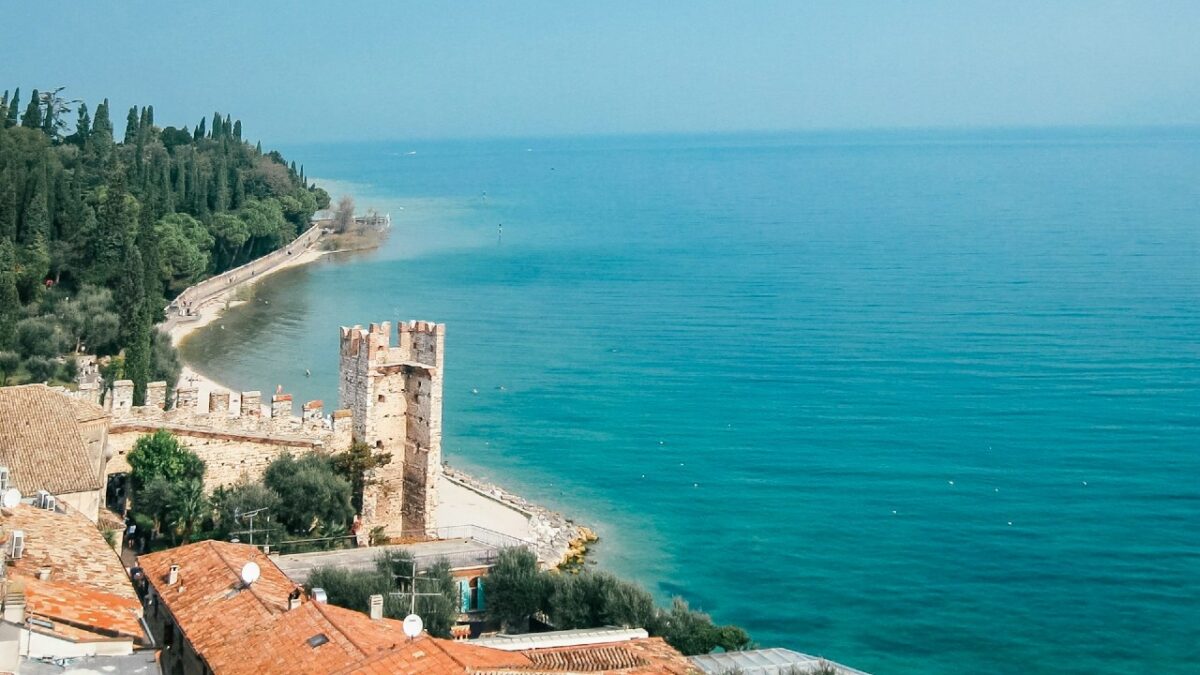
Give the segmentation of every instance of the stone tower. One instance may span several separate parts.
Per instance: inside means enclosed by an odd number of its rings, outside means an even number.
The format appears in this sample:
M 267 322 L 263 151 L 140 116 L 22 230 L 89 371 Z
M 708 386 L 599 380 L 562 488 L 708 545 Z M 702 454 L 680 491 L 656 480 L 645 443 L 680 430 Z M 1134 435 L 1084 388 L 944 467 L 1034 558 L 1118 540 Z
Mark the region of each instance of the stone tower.
M 364 490 L 363 519 L 366 529 L 381 526 L 391 535 L 422 532 L 435 527 L 436 486 L 442 470 L 441 460 L 444 324 L 415 321 L 398 325 L 396 346 L 391 345 L 390 322 L 340 329 L 340 406 L 352 410 L 354 439 L 393 455 L 391 463 L 376 470 L 373 483 Z

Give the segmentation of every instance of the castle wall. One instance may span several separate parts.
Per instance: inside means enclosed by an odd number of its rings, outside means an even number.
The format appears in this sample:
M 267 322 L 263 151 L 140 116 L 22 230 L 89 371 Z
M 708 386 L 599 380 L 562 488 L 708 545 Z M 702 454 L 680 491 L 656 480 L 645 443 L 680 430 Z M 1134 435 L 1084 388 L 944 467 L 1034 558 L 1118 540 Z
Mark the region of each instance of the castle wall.
M 258 480 L 272 461 L 284 453 L 301 454 L 311 451 L 331 451 L 326 445 L 316 438 L 286 438 L 229 431 L 139 423 L 118 423 L 109 430 L 109 441 L 113 454 L 107 469 L 109 474 L 129 472 L 128 455 L 138 439 L 163 427 L 178 437 L 180 441 L 205 461 L 205 487 L 207 491 L 238 482 L 244 476 L 251 480 Z
M 165 411 L 154 405 L 126 408 L 114 408 L 112 423 L 108 430 L 108 446 L 111 457 L 105 468 L 105 476 L 130 471 L 128 455 L 138 439 L 161 428 L 167 429 L 206 463 L 205 486 L 207 490 L 234 483 L 245 477 L 251 480 L 259 479 L 271 461 L 285 453 L 300 454 L 311 451 L 335 453 L 348 449 L 351 441 L 351 419 L 345 411 L 335 411 L 328 421 L 322 416 L 323 406 L 318 400 L 304 404 L 304 417 L 293 415 L 291 395 L 280 393 L 273 396 L 271 414 L 262 415 L 260 392 L 241 392 L 239 408 L 231 411 L 230 392 L 210 391 L 206 407 L 202 405 L 195 388 L 182 387 L 177 390 L 175 407 Z

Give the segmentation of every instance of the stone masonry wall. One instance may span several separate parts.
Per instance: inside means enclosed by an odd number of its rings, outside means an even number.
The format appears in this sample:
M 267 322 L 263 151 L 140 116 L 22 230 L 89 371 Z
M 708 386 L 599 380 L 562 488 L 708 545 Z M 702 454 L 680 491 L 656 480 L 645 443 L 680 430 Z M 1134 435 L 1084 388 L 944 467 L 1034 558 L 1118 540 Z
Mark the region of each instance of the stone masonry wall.
M 170 431 L 206 462 L 205 488 L 209 490 L 234 483 L 243 478 L 258 479 L 271 461 L 285 452 L 297 454 L 315 450 L 332 453 L 344 451 L 350 447 L 352 419 L 341 411 L 336 411 L 328 420 L 323 416 L 321 402 L 311 401 L 304 404 L 304 416 L 293 415 L 290 395 L 279 393 L 272 397 L 272 415 L 262 415 L 259 392 L 242 392 L 239 397 L 240 406 L 232 409 L 230 392 L 211 391 L 206 406 L 200 401 L 195 388 L 181 387 L 176 392 L 175 407 L 165 411 L 156 405 L 138 407 L 114 406 L 108 441 L 111 458 L 106 465 L 106 475 L 129 472 L 128 453 L 140 437 L 162 428 Z
M 383 322 L 364 329 L 360 326 L 341 329 L 341 374 L 339 388 L 342 406 L 350 409 L 355 419 L 355 438 L 392 455 L 392 462 L 379 469 L 364 494 L 363 519 L 368 528 L 379 526 L 392 533 L 423 531 L 435 527 L 436 488 L 441 469 L 442 362 L 444 346 L 444 325 L 427 322 L 411 322 L 397 326 L 397 346 L 391 346 L 391 323 Z

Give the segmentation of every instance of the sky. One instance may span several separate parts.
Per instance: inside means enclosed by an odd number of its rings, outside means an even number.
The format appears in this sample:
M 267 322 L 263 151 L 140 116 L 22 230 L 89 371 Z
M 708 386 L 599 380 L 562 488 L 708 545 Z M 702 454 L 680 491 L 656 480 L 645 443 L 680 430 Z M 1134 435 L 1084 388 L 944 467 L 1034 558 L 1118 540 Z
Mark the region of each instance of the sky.
M 275 142 L 836 129 L 1190 125 L 1200 123 L 1200 2 L 1132 1 L 803 1 L 675 2 L 667 0 L 432 2 L 357 0 L 350 2 L 206 0 L 171 6 L 164 2 L 71 2 L 55 4 L 51 12 L 22 0 L 0 0 L 0 13 L 8 27 L 0 44 L 0 89 L 68 87 L 65 94 L 94 103 L 107 95 L 118 112 L 136 104 L 154 104 L 158 124 L 190 125 L 216 109 L 242 119 L 249 137 Z

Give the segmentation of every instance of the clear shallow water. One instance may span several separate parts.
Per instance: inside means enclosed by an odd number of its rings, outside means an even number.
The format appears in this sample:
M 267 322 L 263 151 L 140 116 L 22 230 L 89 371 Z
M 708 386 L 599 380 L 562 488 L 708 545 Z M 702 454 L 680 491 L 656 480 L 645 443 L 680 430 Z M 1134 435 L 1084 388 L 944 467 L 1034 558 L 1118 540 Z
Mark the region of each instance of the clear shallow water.
M 763 645 L 792 647 L 881 673 L 1193 672 L 1200 659 L 1200 131 L 1149 132 L 1021 132 L 570 139 L 444 143 L 383 143 L 287 148 L 310 173 L 352 185 L 360 203 L 391 211 L 396 231 L 384 249 L 289 270 L 263 284 L 258 301 L 199 334 L 184 350 L 204 371 L 237 387 L 270 390 L 281 382 L 300 399 L 336 400 L 336 325 L 422 317 L 447 323 L 446 459 L 599 526 L 599 563 L 640 581 L 664 598 L 679 593 L 720 620 L 743 624 Z

